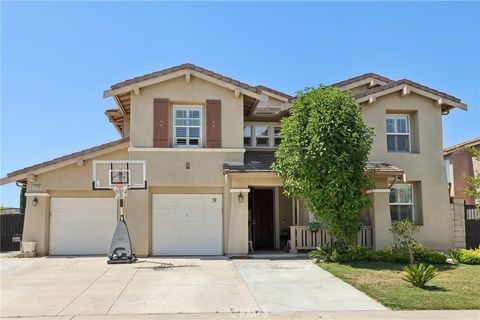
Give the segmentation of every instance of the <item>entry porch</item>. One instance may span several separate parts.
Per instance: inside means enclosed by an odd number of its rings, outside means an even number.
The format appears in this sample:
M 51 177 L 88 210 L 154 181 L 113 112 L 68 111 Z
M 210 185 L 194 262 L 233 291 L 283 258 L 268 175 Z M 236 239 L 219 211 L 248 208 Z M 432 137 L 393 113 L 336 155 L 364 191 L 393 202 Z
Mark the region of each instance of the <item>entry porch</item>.
M 279 250 L 292 253 L 305 252 L 331 243 L 333 239 L 325 229 L 320 228 L 316 230 L 308 225 L 315 220 L 302 199 L 291 199 L 285 195 L 282 185 L 282 179 L 267 167 L 263 168 L 256 163 L 254 167 L 225 167 L 226 191 L 228 198 L 225 204 L 227 208 L 225 225 L 226 229 L 226 254 L 231 256 L 266 251 Z M 381 248 L 393 240 L 389 230 L 391 226 L 389 202 L 389 186 L 394 178 L 402 175 L 398 170 L 391 172 L 377 170 L 374 177 L 376 188 L 366 191 L 370 204 L 360 212 L 360 220 L 362 224 L 357 237 L 359 245 L 369 248 Z

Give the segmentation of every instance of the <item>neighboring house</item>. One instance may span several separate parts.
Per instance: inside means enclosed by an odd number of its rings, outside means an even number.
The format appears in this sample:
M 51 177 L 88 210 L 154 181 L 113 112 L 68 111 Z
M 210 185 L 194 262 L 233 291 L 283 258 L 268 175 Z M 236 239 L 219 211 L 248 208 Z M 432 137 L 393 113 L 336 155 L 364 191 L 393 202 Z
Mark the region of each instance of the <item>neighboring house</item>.
M 146 160 L 148 188 L 129 191 L 126 203 L 126 216 L 135 252 L 138 256 L 157 255 L 243 255 L 248 253 L 249 241 L 254 250 L 283 248 L 290 233 L 293 250 L 311 247 L 318 243 L 318 235 L 307 230 L 306 226 L 312 218 L 301 200 L 289 199 L 283 194 L 282 181 L 270 168 L 277 147 L 281 140 L 280 120 L 287 115 L 293 96 L 262 86 L 253 86 L 190 64 L 185 64 L 118 83 L 104 92 L 104 97 L 112 97 L 117 107 L 106 111 L 106 115 L 121 135 L 121 139 L 10 173 L 1 180 L 2 184 L 16 181 L 27 185 L 27 203 L 24 233 L 24 241 L 36 241 L 38 254 L 82 254 L 105 253 L 112 235 L 117 215 L 112 191 L 92 191 L 92 160 L 133 159 Z M 382 247 L 393 239 L 389 231 L 392 220 L 408 219 L 422 226 L 417 238 L 426 246 L 434 248 L 450 248 L 453 244 L 453 223 L 450 211 L 446 176 L 442 156 L 442 117 L 454 108 L 467 109 L 460 99 L 408 80 L 396 81 L 370 73 L 331 85 L 343 90 L 350 90 L 361 107 L 365 123 L 374 128 L 375 137 L 372 147 L 369 166 L 375 169 L 375 188 L 366 192 L 372 204 L 360 213 L 364 225 L 359 236 L 361 244 Z M 189 214 L 173 214 L 182 211 Z
M 466 147 L 473 147 L 480 150 L 480 137 L 460 143 L 444 149 L 443 153 L 447 175 L 450 197 L 458 199 L 463 199 L 467 205 L 472 205 L 476 204 L 473 197 L 465 195 L 464 190 L 469 187 L 465 180 L 465 175 L 469 176 L 473 176 L 477 173 L 480 173 L 480 161 L 463 149 Z

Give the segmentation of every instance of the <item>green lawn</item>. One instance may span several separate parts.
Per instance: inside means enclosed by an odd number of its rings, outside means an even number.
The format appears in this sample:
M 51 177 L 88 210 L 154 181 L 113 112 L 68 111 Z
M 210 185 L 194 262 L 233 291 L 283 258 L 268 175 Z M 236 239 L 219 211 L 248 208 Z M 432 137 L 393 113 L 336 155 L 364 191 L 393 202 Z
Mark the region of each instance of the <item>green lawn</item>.
M 480 309 L 480 266 L 462 265 L 437 265 L 440 274 L 428 283 L 426 289 L 415 288 L 410 284 L 402 280 L 403 273 L 401 264 L 377 262 L 357 262 L 353 263 L 324 263 L 318 264 L 324 269 L 360 290 L 389 308 L 394 309 L 412 310 L 419 309 Z

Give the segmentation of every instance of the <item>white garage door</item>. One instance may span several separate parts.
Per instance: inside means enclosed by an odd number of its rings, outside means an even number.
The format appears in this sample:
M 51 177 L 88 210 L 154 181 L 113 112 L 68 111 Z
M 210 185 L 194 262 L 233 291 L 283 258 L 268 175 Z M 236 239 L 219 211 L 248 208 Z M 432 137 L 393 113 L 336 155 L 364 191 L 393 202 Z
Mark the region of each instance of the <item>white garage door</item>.
M 116 200 L 112 198 L 51 198 L 50 237 L 50 255 L 71 255 L 94 254 L 107 254 L 116 225 L 117 218 L 116 209 Z
M 153 202 L 152 206 L 153 216 L 153 255 L 222 255 L 222 194 L 159 194 L 153 196 Z

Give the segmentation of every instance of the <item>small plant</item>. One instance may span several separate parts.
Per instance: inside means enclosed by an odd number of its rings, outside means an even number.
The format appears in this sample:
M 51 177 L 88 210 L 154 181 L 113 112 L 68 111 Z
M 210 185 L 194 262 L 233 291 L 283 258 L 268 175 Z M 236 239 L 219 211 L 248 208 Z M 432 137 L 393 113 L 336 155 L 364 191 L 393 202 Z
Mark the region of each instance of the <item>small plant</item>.
M 401 249 L 405 249 L 408 251 L 410 263 L 413 264 L 415 259 L 415 250 L 420 246 L 414 237 L 414 234 L 418 231 L 419 227 L 407 220 L 402 220 L 400 221 L 396 221 L 392 223 L 392 227 L 388 230 L 393 233 L 394 240 L 393 247 Z
M 421 250 L 417 250 L 415 253 L 415 258 L 422 262 L 436 264 L 442 264 L 446 263 L 447 257 L 446 255 L 441 252 L 421 248 L 423 249 Z
M 312 251 L 309 254 L 309 258 L 316 259 L 322 262 L 343 262 L 360 261 L 365 260 L 366 249 L 365 249 L 358 245 L 346 246 L 339 244 L 335 244 L 332 246 L 325 246 Z
M 475 265 L 479 265 L 480 263 L 480 248 L 476 248 L 478 249 L 455 249 L 449 250 L 449 254 L 456 263 L 468 264 Z
M 426 283 L 428 282 L 438 275 L 438 269 L 430 265 L 427 266 L 423 264 L 413 264 L 406 266 L 402 269 L 407 273 L 402 279 L 407 282 L 411 283 L 414 287 L 425 288 Z
M 314 232 L 318 231 L 321 227 L 321 223 L 317 221 L 313 221 L 313 222 L 308 223 L 308 228 L 310 231 L 314 231 Z
M 448 252 L 448 253 L 454 262 L 455 263 L 459 263 L 461 253 L 461 249 L 450 249 Z

